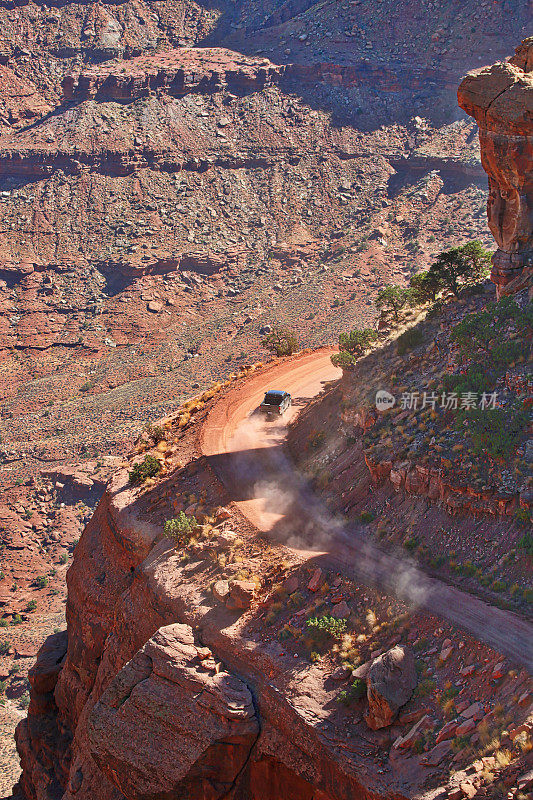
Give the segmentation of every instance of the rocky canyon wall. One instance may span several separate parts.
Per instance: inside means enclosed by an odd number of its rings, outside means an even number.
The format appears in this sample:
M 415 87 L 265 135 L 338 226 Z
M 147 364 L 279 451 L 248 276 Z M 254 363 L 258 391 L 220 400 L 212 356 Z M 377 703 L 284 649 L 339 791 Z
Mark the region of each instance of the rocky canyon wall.
M 284 658 L 278 645 L 259 642 L 248 632 L 240 614 L 216 605 L 195 577 L 200 562 L 185 564 L 162 534 L 151 491 L 140 495 L 127 486 L 127 471 L 121 470 L 114 478 L 78 545 L 68 577 L 68 634 L 55 634 L 44 644 L 31 675 L 32 692 L 29 716 L 17 728 L 17 743 L 23 768 L 20 785 L 25 796 L 34 800 L 58 798 L 82 800 L 155 799 L 170 797 L 193 799 L 277 800 L 280 796 L 304 800 L 373 800 L 404 797 L 403 793 L 387 789 L 366 764 L 364 782 L 358 775 L 357 759 L 340 757 L 320 734 L 313 720 L 319 707 L 303 686 L 301 695 L 280 691 L 280 679 L 293 657 Z M 167 484 L 168 502 L 176 492 Z
M 499 294 L 510 294 L 531 283 L 533 276 L 533 36 L 523 41 L 508 63 L 500 63 L 469 73 L 459 87 L 458 100 L 461 107 L 478 122 L 483 167 L 489 176 L 488 220 L 490 229 L 499 247 L 493 258 L 492 280 L 497 284 Z

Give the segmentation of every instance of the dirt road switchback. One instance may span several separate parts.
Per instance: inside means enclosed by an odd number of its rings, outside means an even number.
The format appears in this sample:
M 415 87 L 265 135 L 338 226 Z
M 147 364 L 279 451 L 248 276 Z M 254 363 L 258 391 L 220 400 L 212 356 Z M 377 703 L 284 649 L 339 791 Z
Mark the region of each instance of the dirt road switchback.
M 229 393 L 216 404 L 206 422 L 202 434 L 201 446 L 211 465 L 244 516 L 259 530 L 287 545 L 308 553 L 310 558 L 323 553 L 327 566 L 394 594 L 403 600 L 443 618 L 488 644 L 515 662 L 533 671 L 533 625 L 515 614 L 490 605 L 473 596 L 428 575 L 401 554 L 386 552 L 365 537 L 362 526 L 350 525 L 333 517 L 294 466 L 284 447 L 288 422 L 331 381 L 340 377 L 341 371 L 331 365 L 332 349 L 322 349 L 295 359 L 279 362 L 249 378 L 245 385 Z M 256 411 L 265 393 L 269 388 L 290 391 L 294 405 L 280 420 L 268 421 Z

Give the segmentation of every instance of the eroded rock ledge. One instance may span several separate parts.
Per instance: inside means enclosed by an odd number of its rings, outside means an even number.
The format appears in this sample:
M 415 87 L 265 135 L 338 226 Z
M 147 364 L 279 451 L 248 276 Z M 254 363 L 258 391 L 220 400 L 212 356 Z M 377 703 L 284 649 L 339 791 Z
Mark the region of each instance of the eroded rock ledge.
M 522 42 L 508 63 L 500 63 L 469 73 L 461 83 L 458 93 L 459 105 L 478 122 L 483 166 L 489 177 L 488 223 L 499 248 L 493 258 L 492 280 L 496 283 L 499 295 L 512 293 L 532 284 L 533 277 L 533 36 Z

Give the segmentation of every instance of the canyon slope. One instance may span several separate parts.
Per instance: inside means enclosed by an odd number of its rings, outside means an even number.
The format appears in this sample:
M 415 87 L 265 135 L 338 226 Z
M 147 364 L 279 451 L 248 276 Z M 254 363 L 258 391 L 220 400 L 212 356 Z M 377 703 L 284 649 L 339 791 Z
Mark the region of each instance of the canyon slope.
M 302 348 L 329 344 L 352 325 L 375 325 L 374 295 L 384 282 L 406 283 L 412 274 L 430 264 L 436 251 L 476 237 L 491 247 L 485 216 L 486 180 L 480 160 L 476 125 L 457 109 L 454 92 L 465 71 L 507 55 L 527 32 L 528 8 L 523 2 L 483 3 L 484 25 L 478 24 L 479 3 L 447 4 L 302 2 L 281 3 L 168 1 L 100 3 L 4 2 L 0 38 L 0 392 L 0 503 L 2 636 L 1 675 L 6 701 L 0 709 L 7 792 L 19 773 L 11 735 L 29 702 L 28 670 L 45 635 L 64 628 L 65 575 L 106 483 L 130 451 L 141 429 L 178 412 L 185 399 L 265 358 L 260 340 L 278 321 L 297 328 Z M 61 791 L 70 768 L 69 727 L 64 724 L 65 759 L 50 792 Z M 42 688 L 48 713 L 56 714 L 50 695 L 57 663 Z M 247 751 L 258 721 L 244 713 Z M 190 634 L 181 632 L 179 647 L 190 648 Z M 207 735 L 227 735 L 223 724 Z M 175 623 L 172 613 L 160 626 Z
M 67 630 L 49 635 L 28 675 L 32 689 L 27 719 L 18 724 L 16 738 L 23 769 L 18 790 L 29 800 L 162 797 L 323 800 L 399 800 L 524 799 L 532 788 L 531 579 L 531 298 L 522 281 L 511 296 L 497 299 L 494 284 L 483 280 L 459 293 L 403 311 L 395 326 L 385 314 L 377 346 L 339 379 L 328 349 L 301 352 L 287 359 L 241 364 L 146 428 L 123 456 L 77 546 L 67 576 Z M 271 169 L 250 159 L 274 153 L 281 164 L 321 175 L 363 164 L 368 137 L 350 127 L 322 127 L 320 155 L 304 155 L 302 141 L 317 131 L 303 121 L 290 137 L 277 137 L 274 123 L 261 134 L 248 122 L 267 96 L 286 110 L 288 67 L 210 48 L 165 55 L 165 63 L 143 56 L 118 69 L 116 63 L 91 68 L 65 84 L 81 121 L 90 110 L 119 98 L 128 105 L 148 102 L 167 134 L 142 155 L 158 178 L 181 167 L 190 181 L 244 163 L 251 173 Z M 458 414 L 458 424 L 437 404 L 376 410 L 375 391 L 386 388 L 399 395 L 479 388 L 479 370 L 484 380 L 494 379 L 503 400 L 490 418 L 502 435 L 487 439 L 477 414 Z M 137 178 L 131 147 L 117 147 L 113 170 L 101 148 L 88 148 L 81 133 L 67 136 L 42 158 L 43 169 L 59 160 L 68 179 L 91 159 L 97 174 Z M 412 157 L 419 166 L 441 137 L 423 121 L 413 123 L 424 131 L 415 156 L 401 126 L 373 131 L 375 144 L 399 167 Z M 394 195 L 374 207 L 372 219 L 386 265 L 398 238 L 398 204 L 425 202 L 402 182 Z M 302 279 L 324 268 L 324 253 L 314 263 L 311 242 L 270 242 L 281 277 L 297 263 Z M 263 421 L 252 413 L 266 386 L 286 382 L 295 397 L 290 424 Z M 477 166 L 447 156 L 423 184 L 427 203 L 437 204 L 447 170 L 474 178 Z M 185 111 L 190 100 L 215 103 L 220 92 L 220 107 L 204 119 L 202 136 L 173 136 L 175 119 L 198 125 Z M 180 272 L 180 260 L 167 272 L 168 260 L 137 259 L 135 250 L 120 274 Z M 229 144 L 222 164 L 211 148 L 218 129 Z M 210 267 L 189 264 L 187 272 L 212 277 Z M 33 128 L 25 137 L 29 153 L 39 151 Z M 217 67 L 204 76 L 198 64 L 204 57 Z M 385 268 L 376 281 L 396 279 L 398 272 Z M 163 309 L 161 297 L 145 299 L 157 313 Z M 247 104 L 239 126 L 229 114 Z M 515 58 L 520 59 L 532 42 L 524 41 Z M 355 233 L 343 230 L 343 247 Z

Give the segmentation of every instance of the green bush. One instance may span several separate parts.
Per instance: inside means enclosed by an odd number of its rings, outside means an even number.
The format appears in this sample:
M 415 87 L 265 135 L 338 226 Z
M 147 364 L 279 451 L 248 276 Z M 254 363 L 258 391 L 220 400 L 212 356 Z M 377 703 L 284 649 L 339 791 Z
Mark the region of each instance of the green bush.
M 8 640 L 4 640 L 0 642 L 0 655 L 4 656 L 8 654 L 11 647 L 11 642 Z
M 186 544 L 189 540 L 198 524 L 197 519 L 193 516 L 188 516 L 182 511 L 180 511 L 177 517 L 166 521 L 164 527 L 164 534 L 179 544 Z
M 428 271 L 428 275 L 432 281 L 438 282 L 457 296 L 461 287 L 474 284 L 488 274 L 491 256 L 490 252 L 484 249 L 480 241 L 475 240 L 460 247 L 456 247 L 440 253 Z
M 47 576 L 42 575 L 44 576 L 38 576 L 35 582 L 37 587 L 41 589 L 45 588 L 48 584 L 48 580 Z
M 406 305 L 411 302 L 413 298 L 413 294 L 411 289 L 397 285 L 390 285 L 379 290 L 375 302 L 378 309 L 392 311 L 397 323 L 399 320 L 399 311 Z
M 533 556 L 533 535 L 530 529 L 523 536 L 518 543 L 518 545 L 521 549 L 525 551 L 528 556 Z M 528 523 L 521 522 L 518 524 L 530 524 L 531 520 L 529 516 L 529 512 L 524 509 L 520 509 L 515 513 L 515 518 L 518 516 L 519 512 L 526 511 L 524 512 L 528 515 L 527 519 Z M 521 516 L 521 520 L 525 518 Z
M 273 329 L 271 333 L 266 336 L 261 342 L 262 346 L 278 357 L 287 356 L 292 355 L 298 348 L 298 338 L 296 333 L 290 328 L 277 326 Z
M 366 524 L 370 523 L 375 519 L 375 515 L 372 512 L 368 511 L 363 511 L 360 515 L 360 519 L 361 523 Z
M 332 356 L 331 358 L 333 365 L 345 369 L 354 365 L 358 359 L 365 353 L 378 338 L 378 333 L 369 327 L 364 329 L 354 329 L 348 333 L 341 333 L 339 336 L 339 353 Z
M 520 526 L 528 528 L 531 524 L 531 515 L 529 510 L 525 508 L 518 508 L 514 514 L 515 522 Z M 528 554 L 533 555 L 533 536 L 530 529 L 526 533 L 519 542 L 520 547 L 528 552 Z
M 129 481 L 131 485 L 139 485 L 145 482 L 148 478 L 153 477 L 159 473 L 161 466 L 157 458 L 151 455 L 146 455 L 143 461 L 135 464 L 129 474 Z
M 309 634 L 315 646 L 322 648 L 334 640 L 339 640 L 346 629 L 347 619 L 337 619 L 325 615 L 320 617 L 314 617 L 307 620 L 307 626 Z
M 337 699 L 343 705 L 348 706 L 353 702 L 362 698 L 365 696 L 367 687 L 366 682 L 362 679 L 356 679 L 349 688 L 340 692 Z
M 31 612 L 37 609 L 37 602 L 34 600 L 32 600 L 27 603 L 25 610 L 27 612 Z
M 529 422 L 527 413 L 520 406 L 516 405 L 505 409 L 500 408 L 488 409 L 476 408 L 458 413 L 456 421 L 456 429 L 468 435 L 473 453 L 479 455 L 487 453 L 494 458 L 509 459 L 523 439 Z
M 437 293 L 443 288 L 442 282 L 436 275 L 430 275 L 428 271 L 424 271 L 413 276 L 410 280 L 410 285 L 412 292 L 413 303 L 435 302 Z

